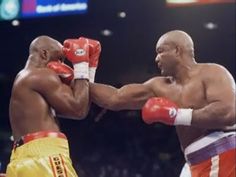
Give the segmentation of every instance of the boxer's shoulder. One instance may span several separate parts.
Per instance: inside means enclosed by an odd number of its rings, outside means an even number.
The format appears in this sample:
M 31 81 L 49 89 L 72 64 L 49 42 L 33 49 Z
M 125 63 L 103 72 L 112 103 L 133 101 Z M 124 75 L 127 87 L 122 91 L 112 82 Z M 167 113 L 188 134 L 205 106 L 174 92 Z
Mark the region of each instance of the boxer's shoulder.
M 220 72 L 228 70 L 223 66 L 219 64 L 213 63 L 200 63 L 202 64 L 198 64 L 199 69 L 200 71 L 215 72 Z
M 29 81 L 33 81 L 46 80 L 50 80 L 58 78 L 55 72 L 48 68 L 36 68 L 36 69 L 29 71 L 28 77 Z
M 163 84 L 161 85 L 166 84 L 171 84 L 173 82 L 173 78 L 172 77 L 158 76 L 156 77 L 154 77 L 148 80 L 146 83 L 151 84 Z
M 57 76 L 56 75 L 53 71 L 48 68 L 35 68 L 33 69 L 24 69 L 19 72 L 16 77 L 16 79 L 24 79 L 38 77 L 46 75 L 50 76 L 51 75 Z
M 35 69 L 25 69 L 19 72 L 15 80 L 14 85 L 18 87 L 30 88 L 33 89 L 47 86 L 47 85 L 49 86 L 55 83 L 61 83 L 60 79 L 59 78 L 55 73 L 55 72 L 47 68 L 39 68 Z
M 201 80 L 206 82 L 210 81 L 214 81 L 215 79 L 226 78 L 230 75 L 229 71 L 223 66 L 219 64 L 213 63 L 201 63 L 197 65 L 197 70 L 196 74 L 197 78 L 201 79 Z

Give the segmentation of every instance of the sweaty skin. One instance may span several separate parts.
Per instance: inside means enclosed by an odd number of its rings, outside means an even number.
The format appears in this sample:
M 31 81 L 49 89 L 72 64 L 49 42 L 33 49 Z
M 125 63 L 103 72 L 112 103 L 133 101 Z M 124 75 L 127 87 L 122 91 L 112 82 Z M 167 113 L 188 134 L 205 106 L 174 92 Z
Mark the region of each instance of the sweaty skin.
M 155 60 L 161 72 L 162 76 L 154 77 L 142 84 L 128 84 L 118 89 L 108 85 L 96 83 L 90 83 L 90 96 L 93 102 L 100 106 L 114 111 L 123 110 L 139 110 L 150 97 L 164 97 L 176 103 L 181 108 L 192 108 L 193 110 L 192 121 L 191 126 L 176 126 L 177 133 L 182 147 L 184 149 L 190 144 L 199 138 L 216 129 L 223 129 L 227 126 L 231 126 L 236 123 L 235 116 L 235 82 L 231 74 L 224 67 L 217 64 L 211 63 L 201 64 L 203 63 L 196 63 L 194 56 L 194 46 L 191 37 L 183 31 L 176 30 L 168 32 L 162 36 L 161 36 L 156 45 L 156 51 L 157 55 Z
M 78 117 L 75 119 L 82 119 L 87 115 L 89 102 L 88 97 L 89 93 L 88 88 L 88 80 L 75 80 L 72 88 L 62 83 L 60 79 L 55 72 L 46 67 L 47 63 L 54 60 L 63 60 L 65 57 L 62 51 L 62 45 L 57 41 L 47 36 L 41 36 L 32 41 L 29 50 L 29 56 L 25 66 L 17 75 L 14 82 L 11 95 L 9 111 L 10 115 L 10 120 L 14 139 L 16 140 L 26 134 L 45 130 L 56 131 L 60 131 L 58 124 L 51 108 L 53 108 L 57 113 L 62 114 L 68 117 Z

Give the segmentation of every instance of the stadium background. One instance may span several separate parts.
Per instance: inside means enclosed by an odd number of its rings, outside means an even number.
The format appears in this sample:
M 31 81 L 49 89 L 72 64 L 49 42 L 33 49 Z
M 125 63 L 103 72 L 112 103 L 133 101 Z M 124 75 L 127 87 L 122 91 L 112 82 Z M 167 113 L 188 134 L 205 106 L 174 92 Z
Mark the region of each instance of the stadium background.
M 236 29 L 235 14 L 235 3 L 222 3 L 175 7 L 167 7 L 165 0 L 111 0 L 89 0 L 87 12 L 82 14 L 24 19 L 19 19 L 20 24 L 14 27 L 12 20 L 0 22 L 0 54 L 1 58 L 0 73 L 0 154 L 1 172 L 4 172 L 9 159 L 12 144 L 10 140 L 11 132 L 8 113 L 8 108 L 12 85 L 15 75 L 24 65 L 27 58 L 29 43 L 38 35 L 48 35 L 62 42 L 68 38 L 75 38 L 82 36 L 98 39 L 102 45 L 102 51 L 96 77 L 97 82 L 110 84 L 117 87 L 133 82 L 140 83 L 156 75 L 160 75 L 154 62 L 156 42 L 161 35 L 169 30 L 178 29 L 183 30 L 191 35 L 195 43 L 196 61 L 201 62 L 216 62 L 226 67 L 236 79 L 235 52 Z M 80 121 L 60 119 L 61 130 L 69 137 L 71 152 L 71 157 L 80 177 L 154 177 L 158 176 L 173 177 L 178 176 L 184 163 L 184 160 L 174 128 L 160 124 L 146 125 L 142 122 L 139 111 L 125 111 L 115 112 L 104 110 L 96 105 L 92 105 L 87 119 Z

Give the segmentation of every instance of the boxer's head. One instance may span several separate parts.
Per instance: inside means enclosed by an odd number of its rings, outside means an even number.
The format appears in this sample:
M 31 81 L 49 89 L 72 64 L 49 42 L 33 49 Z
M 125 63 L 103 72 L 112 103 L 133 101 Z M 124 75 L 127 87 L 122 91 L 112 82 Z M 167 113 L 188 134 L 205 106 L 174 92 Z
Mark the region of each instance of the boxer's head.
M 156 45 L 156 50 L 157 54 L 156 59 L 155 59 L 158 65 L 158 66 L 161 70 L 162 75 L 167 75 L 165 76 L 171 75 L 172 77 L 176 71 L 176 66 L 181 63 L 185 62 L 186 59 L 193 59 L 194 57 L 194 47 L 193 42 L 190 36 L 186 33 L 182 31 L 176 30 L 175 31 L 171 31 L 166 33 L 160 37 Z
M 29 50 L 30 55 L 34 55 L 36 59 L 46 64 L 50 61 L 57 60 L 64 60 L 65 57 L 62 51 L 62 45 L 57 41 L 47 36 L 39 36 L 31 42 Z

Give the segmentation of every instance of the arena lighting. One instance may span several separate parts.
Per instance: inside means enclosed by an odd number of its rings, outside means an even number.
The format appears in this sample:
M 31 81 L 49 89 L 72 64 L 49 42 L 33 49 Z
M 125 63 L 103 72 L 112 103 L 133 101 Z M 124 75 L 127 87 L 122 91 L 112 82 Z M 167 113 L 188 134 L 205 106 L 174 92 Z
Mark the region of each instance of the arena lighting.
M 112 31 L 108 29 L 105 29 L 101 31 L 101 33 L 103 36 L 107 36 L 107 37 L 112 35 L 114 33 Z
M 64 15 L 77 14 L 86 13 L 88 8 L 88 0 L 0 0 L 0 20 L 10 20 L 27 18 L 44 17 L 55 16 Z
M 209 23 L 205 23 L 204 26 L 205 28 L 209 30 L 213 30 L 218 28 L 218 25 L 217 24 L 212 22 L 207 22 Z
M 122 11 L 120 12 L 118 12 L 117 16 L 120 18 L 125 18 L 126 16 L 126 12 Z
M 223 3 L 235 3 L 235 0 L 166 0 L 166 3 L 168 7 L 183 6 L 198 5 L 210 4 Z
M 19 20 L 13 20 L 12 22 L 12 26 L 19 26 L 20 24 Z
M 20 4 L 18 0 L 0 0 L 0 20 L 11 20 L 18 17 L 18 15 L 20 12 Z

